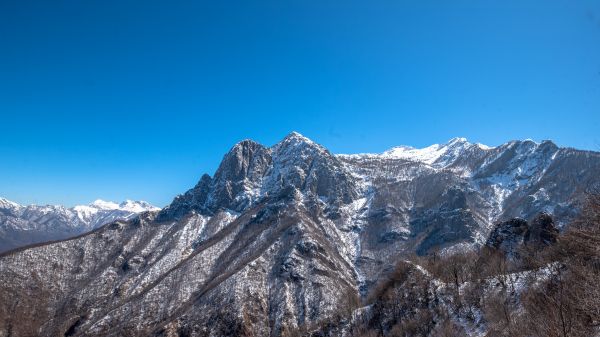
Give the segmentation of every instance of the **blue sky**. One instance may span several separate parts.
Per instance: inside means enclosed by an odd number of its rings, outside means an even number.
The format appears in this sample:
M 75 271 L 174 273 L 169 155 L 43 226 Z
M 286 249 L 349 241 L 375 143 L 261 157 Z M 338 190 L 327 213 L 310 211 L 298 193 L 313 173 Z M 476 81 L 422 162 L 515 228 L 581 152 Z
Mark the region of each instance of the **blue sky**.
M 224 153 L 236 142 L 249 137 L 270 146 L 294 129 L 337 152 L 380 152 L 397 144 L 424 146 L 458 136 L 490 145 L 521 138 L 552 139 L 560 145 L 599 150 L 600 140 L 600 1 L 562 1 L 440 1 L 55 1 L 0 1 L 0 196 L 24 203 L 60 203 L 68 205 L 91 202 L 95 199 L 144 199 L 161 206 L 196 183 L 203 172 L 213 173 Z

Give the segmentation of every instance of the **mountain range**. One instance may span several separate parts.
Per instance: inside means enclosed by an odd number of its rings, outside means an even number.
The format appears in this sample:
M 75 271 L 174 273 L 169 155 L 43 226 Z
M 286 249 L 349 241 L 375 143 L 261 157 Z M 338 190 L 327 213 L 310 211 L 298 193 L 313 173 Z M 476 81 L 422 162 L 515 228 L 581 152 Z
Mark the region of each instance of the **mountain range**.
M 292 336 L 292 331 L 324 322 L 369 293 L 386 273 L 407 256 L 470 250 L 483 246 L 497 223 L 519 217 L 531 222 L 541 212 L 551 214 L 558 228 L 563 228 L 577 215 L 587 191 L 598 183 L 600 172 L 600 153 L 559 147 L 552 142 L 512 141 L 493 148 L 458 138 L 422 149 L 400 146 L 380 154 L 336 154 L 294 131 L 270 148 L 248 139 L 240 142 L 226 154 L 214 175 L 203 175 L 197 184 L 162 210 L 145 212 L 129 220 L 122 218 L 75 238 L 4 253 L 0 258 L 0 335 L 17 336 Z
M 47 205 L 43 206 L 33 205 L 24 206 L 0 197 L 0 252 L 36 243 L 63 239 L 84 233 L 116 220 L 125 220 L 130 219 L 139 213 L 147 211 L 155 211 L 159 209 L 143 201 L 135 201 L 127 200 L 119 204 L 101 200 L 97 200 L 88 205 L 81 205 L 70 208 L 56 205 Z

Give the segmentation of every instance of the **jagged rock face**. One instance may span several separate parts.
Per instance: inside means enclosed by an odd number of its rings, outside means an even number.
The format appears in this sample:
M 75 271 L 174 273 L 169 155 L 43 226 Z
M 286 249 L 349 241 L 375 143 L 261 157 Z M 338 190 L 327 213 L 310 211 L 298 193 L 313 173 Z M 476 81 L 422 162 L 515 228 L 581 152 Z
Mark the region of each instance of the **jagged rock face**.
M 260 188 L 260 184 L 271 162 L 271 151 L 258 143 L 248 140 L 244 140 L 233 147 L 224 157 L 213 178 L 205 174 L 194 188 L 179 196 L 160 214 L 159 219 L 178 218 L 193 210 L 202 214 L 213 214 L 220 209 L 227 209 L 240 212 L 256 199 L 256 189 Z
M 559 232 L 554 223 L 552 216 L 546 213 L 540 213 L 529 223 L 523 219 L 517 218 L 498 223 L 488 238 L 486 242 L 487 247 L 499 250 L 512 257 L 518 257 L 519 250 L 526 246 L 537 249 L 556 243 Z
M 84 233 L 88 231 L 119 219 L 130 219 L 141 212 L 157 210 L 157 208 L 143 201 L 126 201 L 120 204 L 98 200 L 89 205 L 82 205 L 69 208 L 61 206 L 49 205 L 43 206 L 31 205 L 25 206 L 0 198 L 0 253 L 12 249 L 31 244 L 47 241 L 63 239 Z
M 253 200 L 250 198 L 246 198 L 244 192 L 249 192 L 259 188 L 262 180 L 266 173 L 271 163 L 271 154 L 269 150 L 263 146 L 252 141 L 243 141 L 235 146 L 224 158 L 221 164 L 215 174 L 214 181 L 214 193 L 212 198 L 209 203 L 209 207 L 213 208 L 220 207 L 241 211 Z
M 82 237 L 16 252 L 0 257 L 0 297 L 7 300 L 0 301 L 0 334 L 27 335 L 120 336 L 124 335 L 237 336 L 280 336 L 297 327 L 328 320 L 349 300 L 367 292 L 381 274 L 406 253 L 425 253 L 433 249 L 455 249 L 483 245 L 494 224 L 515 213 L 527 219 L 534 208 L 558 210 L 575 207 L 585 186 L 599 176 L 600 156 L 596 153 L 557 148 L 552 143 L 512 142 L 493 149 L 461 139 L 419 150 L 401 146 L 379 155 L 333 155 L 323 147 L 294 132 L 270 149 L 251 141 L 243 141 L 228 151 L 213 178 L 204 174 L 196 186 L 180 196 L 160 212 L 144 214 L 135 220 L 114 222 Z M 538 226 L 518 233 L 520 240 L 548 240 L 547 222 L 540 221 Z M 568 221 L 571 212 L 559 212 L 558 221 Z M 563 178 L 574 186 L 558 187 Z M 28 325 L 18 322 L 27 316 Z
M 519 247 L 523 245 L 525 235 L 529 230 L 529 226 L 526 220 L 518 218 L 515 218 L 498 224 L 491 233 L 486 243 L 486 246 L 504 251 L 504 252 L 511 253 L 516 251 Z
M 277 190 L 288 187 L 292 187 L 304 193 L 308 193 L 323 199 L 329 204 L 338 206 L 352 202 L 357 196 L 355 183 L 347 170 L 343 168 L 341 162 L 327 150 L 298 134 L 293 133 L 273 148 L 273 166 L 270 172 L 270 176 L 265 185 L 267 190 Z
M 239 212 L 265 198 L 273 198 L 297 190 L 304 194 L 326 199 L 330 205 L 338 207 L 353 201 L 358 195 L 353 179 L 347 171 L 343 169 L 340 161 L 323 147 L 296 133 L 292 133 L 272 148 L 267 148 L 253 141 L 245 140 L 235 145 L 224 157 L 213 178 L 207 175 L 203 176 L 197 186 L 180 196 L 159 215 L 159 219 L 179 218 L 192 210 L 204 214 L 211 214 L 220 209 L 227 209 Z
M 524 236 L 524 243 L 530 245 L 537 247 L 545 246 L 553 244 L 557 242 L 557 238 L 559 233 L 558 229 L 555 225 L 552 216 L 546 213 L 542 213 L 533 220 Z

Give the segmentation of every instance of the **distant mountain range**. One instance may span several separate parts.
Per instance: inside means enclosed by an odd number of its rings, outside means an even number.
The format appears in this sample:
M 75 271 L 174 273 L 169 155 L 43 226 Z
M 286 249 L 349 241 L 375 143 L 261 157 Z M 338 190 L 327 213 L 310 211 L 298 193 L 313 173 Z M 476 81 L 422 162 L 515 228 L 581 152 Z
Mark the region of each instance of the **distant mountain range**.
M 35 243 L 62 239 L 81 234 L 116 220 L 125 220 L 130 219 L 139 213 L 147 211 L 155 211 L 159 209 L 143 201 L 134 201 L 128 200 L 119 204 L 101 200 L 97 200 L 89 205 L 83 205 L 67 208 L 55 205 L 47 205 L 43 206 L 33 205 L 24 206 L 0 197 L 0 252 Z
M 381 154 L 337 155 L 294 131 L 270 148 L 247 139 L 235 145 L 224 157 L 214 176 L 203 175 L 196 186 L 178 196 L 165 209 L 143 213 L 131 220 L 118 220 L 77 238 L 9 253 L 0 258 L 0 296 L 0 312 L 11 312 L 0 320 L 0 332 L 12 331 L 18 335 L 131 336 L 281 336 L 301 326 L 310 326 L 331 319 L 350 299 L 364 296 L 391 267 L 411 254 L 472 249 L 484 245 L 496 223 L 518 217 L 531 221 L 541 211 L 551 214 L 559 227 L 564 226 L 576 215 L 587 190 L 600 181 L 600 153 L 559 147 L 550 141 L 512 141 L 493 148 L 458 138 L 422 149 L 399 146 Z M 77 211 L 70 210 L 71 218 L 79 218 Z

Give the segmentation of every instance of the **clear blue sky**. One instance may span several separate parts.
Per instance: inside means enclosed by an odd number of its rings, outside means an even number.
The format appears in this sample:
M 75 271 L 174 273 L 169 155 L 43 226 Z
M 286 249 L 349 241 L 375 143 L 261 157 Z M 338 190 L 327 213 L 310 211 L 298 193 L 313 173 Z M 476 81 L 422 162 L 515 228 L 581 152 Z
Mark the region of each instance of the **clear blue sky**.
M 560 145 L 599 150 L 600 141 L 600 2 L 563 0 L 441 1 L 93 1 L 54 1 L 0 0 L 0 195 L 22 203 L 58 203 L 73 205 L 101 198 L 118 201 L 127 198 L 147 200 L 161 206 L 196 183 L 203 172 L 213 173 L 224 153 L 237 141 L 250 137 L 269 146 L 294 129 L 338 153 L 379 152 L 398 144 L 424 146 L 458 136 L 493 146 L 517 138 L 552 139 Z

